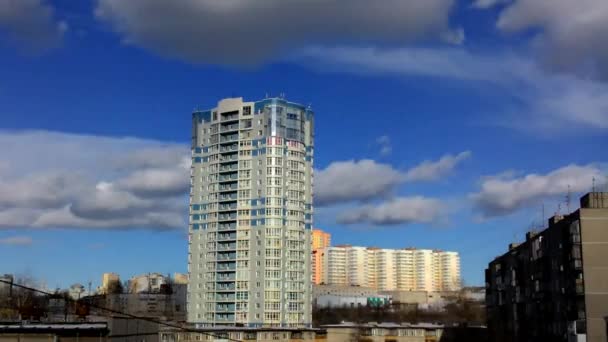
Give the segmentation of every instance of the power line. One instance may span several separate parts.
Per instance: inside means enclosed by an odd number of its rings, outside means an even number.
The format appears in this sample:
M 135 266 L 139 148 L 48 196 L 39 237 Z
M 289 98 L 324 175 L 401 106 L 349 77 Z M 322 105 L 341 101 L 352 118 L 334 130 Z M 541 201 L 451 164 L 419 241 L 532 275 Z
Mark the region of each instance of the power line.
M 238 342 L 243 342 L 240 340 L 234 339 L 227 337 L 217 335 L 210 333 L 187 328 L 178 325 L 165 322 L 146 317 L 142 317 L 117 310 L 111 309 L 88 302 L 83 303 L 89 307 L 128 317 L 162 325 L 173 328 L 176 328 L 188 332 L 198 333 L 216 338 L 226 339 L 226 340 Z M 13 286 L 15 287 L 49 296 L 53 296 L 57 294 L 55 294 L 23 285 L 13 283 L 13 282 L 2 280 L 0 278 L 0 283 L 8 284 L 11 288 L 11 292 Z M 71 302 L 79 302 L 67 296 L 62 299 Z

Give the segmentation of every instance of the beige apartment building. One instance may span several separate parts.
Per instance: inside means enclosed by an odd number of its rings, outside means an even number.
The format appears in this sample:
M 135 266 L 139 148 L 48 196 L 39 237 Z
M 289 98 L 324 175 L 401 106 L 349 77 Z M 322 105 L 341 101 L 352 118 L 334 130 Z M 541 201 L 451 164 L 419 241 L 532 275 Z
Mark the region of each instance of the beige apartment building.
M 112 284 L 120 282 L 120 278 L 118 274 L 114 273 L 103 273 L 102 276 L 102 281 L 101 285 L 97 291 L 101 294 L 106 294 Z
M 319 229 L 313 229 L 311 234 L 312 248 L 312 258 L 311 267 L 312 279 L 313 283 L 317 285 L 321 283 L 321 272 L 323 268 L 322 264 L 322 260 L 320 250 L 327 247 L 331 246 L 331 234 L 330 234 Z
M 408 249 L 386 249 L 362 247 L 358 246 L 343 245 L 341 246 L 327 247 L 319 251 L 322 266 L 320 283 L 330 285 L 342 285 L 367 287 L 382 291 L 404 290 L 409 291 L 456 291 L 461 289 L 460 258 L 457 252 L 450 252 L 437 250 L 406 248 Z

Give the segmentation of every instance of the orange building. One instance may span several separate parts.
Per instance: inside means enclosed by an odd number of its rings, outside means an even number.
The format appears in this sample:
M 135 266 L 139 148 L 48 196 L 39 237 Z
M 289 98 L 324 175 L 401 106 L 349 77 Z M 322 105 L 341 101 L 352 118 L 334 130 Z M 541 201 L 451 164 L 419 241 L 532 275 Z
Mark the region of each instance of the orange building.
M 314 284 L 320 284 L 322 275 L 321 274 L 323 268 L 322 264 L 323 260 L 322 255 L 322 250 L 325 248 L 330 246 L 331 242 L 331 234 L 330 234 L 319 229 L 313 229 L 312 234 L 312 280 Z

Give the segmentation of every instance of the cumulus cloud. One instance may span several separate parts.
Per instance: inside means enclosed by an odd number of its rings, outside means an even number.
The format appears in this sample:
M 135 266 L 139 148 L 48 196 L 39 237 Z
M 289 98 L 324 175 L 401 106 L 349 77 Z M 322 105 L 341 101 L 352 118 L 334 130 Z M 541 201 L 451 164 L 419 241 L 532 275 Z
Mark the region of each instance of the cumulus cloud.
M 21 132 L 0 132 L 0 145 L 5 147 L 0 153 L 0 159 L 6 162 L 0 182 L 0 227 L 35 227 L 124 229 L 129 228 L 156 229 L 174 229 L 186 227 L 187 201 L 186 197 L 189 181 L 189 150 L 185 144 L 169 144 L 151 140 L 80 135 L 41 131 L 25 131 Z M 45 141 L 45 153 L 41 153 L 32 158 L 32 151 L 36 151 L 40 141 Z
M 427 198 L 419 196 L 415 197 L 398 197 L 388 201 L 375 205 L 367 205 L 354 208 L 341 214 L 338 218 L 338 222 L 344 224 L 360 224 L 369 223 L 377 225 L 389 225 L 419 223 L 431 223 L 439 221 L 445 213 L 445 209 L 443 203 L 437 199 Z
M 42 52 L 57 46 L 61 41 L 63 34 L 69 28 L 65 21 L 55 21 L 53 8 L 44 0 L 0 0 L 0 32 L 3 30 L 7 32 L 9 37 L 21 47 L 33 52 Z
M 591 191 L 594 177 L 598 185 L 604 180 L 603 171 L 596 165 L 569 165 L 544 174 L 530 174 L 517 177 L 510 172 L 482 179 L 479 192 L 475 193 L 470 196 L 479 212 L 485 217 L 493 217 L 511 214 L 520 209 L 538 204 L 544 199 L 549 199 L 556 196 L 564 196 L 569 190 L 575 193 Z
M 465 151 L 455 155 L 445 155 L 436 161 L 432 161 L 428 160 L 423 162 L 419 165 L 407 171 L 404 175 L 404 180 L 409 182 L 422 181 L 430 181 L 439 179 L 449 173 L 455 168 L 457 164 L 469 158 L 471 155 L 471 151 Z
M 116 185 L 140 197 L 158 197 L 175 196 L 186 193 L 190 186 L 190 180 L 188 176 L 189 167 L 182 164 L 183 168 L 176 167 L 169 169 L 155 169 L 141 170 L 134 172 L 128 176 L 118 181 Z
M 302 63 L 332 71 L 356 73 L 366 75 L 396 75 L 404 77 L 418 76 L 452 80 L 482 86 L 486 89 L 490 87 L 501 93 L 508 93 L 515 101 L 514 107 L 499 113 L 491 113 L 497 124 L 546 134 L 577 129 L 608 129 L 608 85 L 592 79 L 578 77 L 573 74 L 557 74 L 549 73 L 532 60 L 508 53 L 472 53 L 462 48 L 368 48 L 346 47 L 326 48 L 316 47 L 302 50 L 299 59 Z
M 33 242 L 32 238 L 27 236 L 12 236 L 14 237 L 0 238 L 0 245 L 19 246 L 28 246 L 32 244 Z
M 533 43 L 543 51 L 549 64 L 564 70 L 570 70 L 588 72 L 588 68 L 599 71 L 604 78 L 608 76 L 608 42 L 605 38 L 605 34 L 608 30 L 608 3 L 604 0 L 580 0 L 576 1 L 564 0 L 543 1 L 531 0 L 515 0 L 501 12 L 496 25 L 502 32 L 527 32 L 531 29 L 539 29 Z
M 345 161 L 333 162 L 326 168 L 315 172 L 315 204 L 320 205 L 325 205 L 358 200 L 369 200 L 386 195 L 392 191 L 396 186 L 402 182 L 402 173 L 387 164 L 381 164 L 371 160 L 352 161 Z
M 421 39 L 440 39 L 452 30 L 448 26 L 449 13 L 454 0 L 386 0 L 379 3 L 362 0 L 268 0 L 262 1 L 240 0 L 185 0 L 177 1 L 155 0 L 99 0 L 95 13 L 98 18 L 124 37 L 125 42 L 152 50 L 162 55 L 194 62 L 204 62 L 226 64 L 247 64 L 261 62 L 287 49 L 299 47 L 313 43 L 328 44 L 355 40 L 395 43 L 409 42 Z M 458 32 L 450 36 L 457 38 L 461 36 Z
M 403 171 L 394 168 L 390 165 L 379 163 L 373 160 L 366 159 L 357 161 L 352 160 L 333 162 L 327 168 L 315 171 L 315 205 L 322 206 L 355 201 L 366 201 L 389 196 L 401 183 L 436 180 L 447 175 L 462 161 L 469 157 L 470 151 L 465 151 L 455 156 L 449 154 L 442 157 L 437 161 L 426 161 L 408 170 Z

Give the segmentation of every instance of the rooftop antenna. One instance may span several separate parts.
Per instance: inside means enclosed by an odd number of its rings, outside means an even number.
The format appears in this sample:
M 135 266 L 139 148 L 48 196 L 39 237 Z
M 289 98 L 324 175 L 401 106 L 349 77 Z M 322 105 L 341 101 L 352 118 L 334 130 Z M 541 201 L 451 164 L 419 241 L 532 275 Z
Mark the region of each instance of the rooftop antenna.
M 265 97 L 267 100 L 269 98 L 269 94 L 270 93 L 266 92 Z
M 567 209 L 567 213 L 570 213 L 570 209 L 571 195 L 571 188 L 569 184 L 568 184 L 567 188 L 566 203 Z
M 543 201 L 542 206 L 542 222 L 543 228 L 546 223 L 545 214 L 545 205 Z
M 595 177 L 592 177 L 592 192 L 595 192 Z
M 561 203 L 558 203 L 557 210 L 555 214 L 555 216 L 559 216 L 561 213 Z

